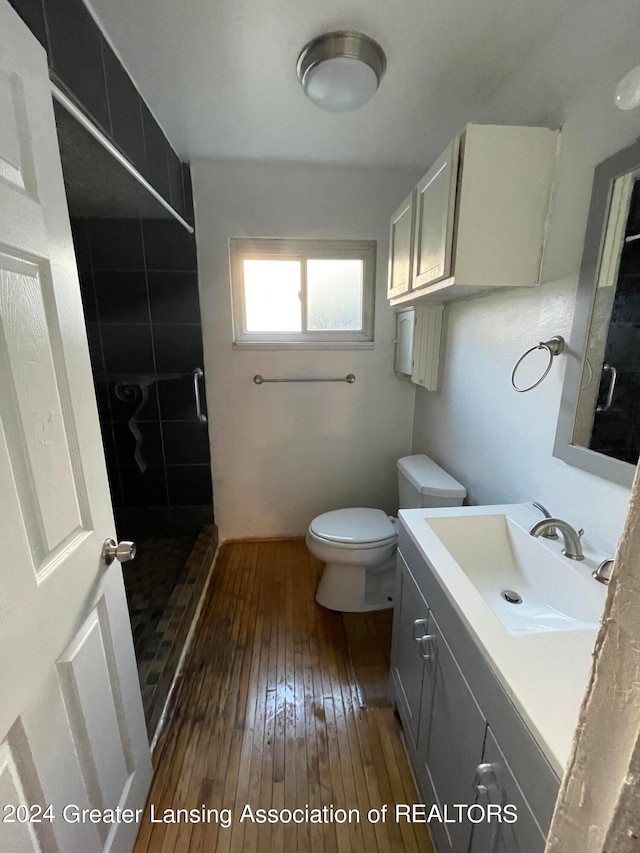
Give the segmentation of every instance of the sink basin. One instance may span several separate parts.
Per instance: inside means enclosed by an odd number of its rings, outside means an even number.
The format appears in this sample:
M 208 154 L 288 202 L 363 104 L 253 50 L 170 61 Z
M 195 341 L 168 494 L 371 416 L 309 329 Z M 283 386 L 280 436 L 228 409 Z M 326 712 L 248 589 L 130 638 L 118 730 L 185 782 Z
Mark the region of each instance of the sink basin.
M 561 541 L 551 545 L 559 550 L 557 555 L 545 544 L 504 514 L 432 516 L 427 521 L 433 532 L 506 629 L 513 634 L 559 631 L 571 631 L 597 628 L 602 612 L 602 591 L 589 576 L 588 570 L 579 571 L 569 559 L 560 554 Z

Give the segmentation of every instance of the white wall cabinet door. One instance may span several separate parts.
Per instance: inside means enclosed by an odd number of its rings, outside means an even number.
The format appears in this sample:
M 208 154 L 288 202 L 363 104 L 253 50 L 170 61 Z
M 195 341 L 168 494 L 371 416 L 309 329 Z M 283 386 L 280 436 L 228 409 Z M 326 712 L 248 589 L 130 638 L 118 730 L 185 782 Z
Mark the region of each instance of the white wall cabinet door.
M 432 305 L 420 305 L 415 307 L 416 320 L 413 344 L 413 366 L 411 378 L 413 382 L 430 391 L 437 390 L 443 313 L 443 306 L 438 304 Z
M 447 277 L 451 274 L 451 260 L 459 142 L 456 137 L 441 155 L 417 186 L 415 210 L 413 272 L 413 289 L 418 288 Z
M 55 128 L 45 52 L 6 0 L 0 0 L 0 538 L 2 542 L 0 585 L 0 805 L 23 806 L 39 823 L 0 821 L 0 851 L 111 852 L 125 853 L 133 847 L 138 824 L 74 821 L 75 808 L 142 808 L 151 779 L 151 765 L 120 563 L 107 567 L 101 559 L 102 540 L 115 534 Z
M 412 307 L 408 309 L 397 312 L 396 319 L 395 358 L 395 371 L 406 376 L 411 376 L 413 369 L 414 337 L 415 321 L 416 323 L 415 311 Z
M 389 299 L 408 293 L 411 288 L 411 282 L 413 258 L 414 201 L 415 197 L 415 189 L 404 200 L 394 212 L 391 217 L 389 251 L 389 271 L 387 295 Z

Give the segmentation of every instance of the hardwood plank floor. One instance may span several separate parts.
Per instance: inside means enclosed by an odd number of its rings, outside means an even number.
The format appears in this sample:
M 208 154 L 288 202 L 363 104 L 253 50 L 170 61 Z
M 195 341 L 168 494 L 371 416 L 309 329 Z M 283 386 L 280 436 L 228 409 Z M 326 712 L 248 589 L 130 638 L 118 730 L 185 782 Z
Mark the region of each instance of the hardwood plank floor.
M 230 543 L 221 549 L 196 634 L 177 693 L 174 715 L 155 753 L 156 772 L 134 853 L 304 853 L 400 853 L 433 853 L 425 827 L 393 820 L 393 804 L 418 801 L 400 736 L 400 726 L 386 697 L 392 612 L 340 615 L 316 605 L 314 594 L 322 567 L 299 540 Z M 360 822 L 290 823 L 256 823 L 240 817 L 247 804 L 253 809 L 323 808 L 357 810 Z M 207 822 L 150 823 L 149 806 L 154 805 L 156 820 L 179 809 L 213 809 Z M 370 809 L 378 809 L 386 803 L 390 812 L 385 822 L 372 823 L 366 818 Z M 229 827 L 215 818 L 231 809 Z

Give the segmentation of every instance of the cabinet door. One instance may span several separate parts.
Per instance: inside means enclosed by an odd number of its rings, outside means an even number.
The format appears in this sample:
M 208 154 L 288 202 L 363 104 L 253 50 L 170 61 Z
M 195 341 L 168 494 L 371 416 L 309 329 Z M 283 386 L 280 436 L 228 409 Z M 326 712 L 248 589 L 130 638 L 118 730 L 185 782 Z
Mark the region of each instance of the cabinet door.
M 414 189 L 401 204 L 392 215 L 390 229 L 388 290 L 387 295 L 389 299 L 405 294 L 411 289 L 412 263 L 413 259 L 412 248 L 414 222 L 414 210 L 415 190 Z
M 416 307 L 416 322 L 413 349 L 413 368 L 411 377 L 412 381 L 430 391 L 435 391 L 437 387 L 442 323 L 443 305 L 422 305 Z
M 421 638 L 429 632 L 429 612 L 426 604 L 402 557 L 398 555 L 398 568 L 393 629 L 392 672 L 395 684 L 395 691 L 406 735 L 411 738 L 414 746 L 417 740 L 420 715 L 424 661 L 421 655 Z
M 486 727 L 486 721 L 473 696 L 432 614 L 430 614 L 429 629 L 433 639 L 429 644 L 431 652 L 431 673 L 433 694 L 430 730 L 426 739 L 420 726 L 417 749 L 420 772 L 424 762 L 438 804 L 441 809 L 448 807 L 450 814 L 454 814 L 453 806 L 457 804 L 470 804 L 475 802 L 476 793 L 473 786 L 475 770 L 482 759 Z M 446 823 L 431 822 L 430 828 L 439 853 L 449 850 L 459 853 L 467 853 L 473 824 L 465 821 Z
M 428 285 L 451 275 L 454 213 L 458 165 L 459 140 L 455 139 L 438 159 L 417 186 L 416 193 L 416 206 L 414 232 L 414 252 L 413 289 Z
M 475 778 L 478 795 L 477 802 L 485 807 L 490 803 L 503 806 L 507 804 L 516 806 L 517 820 L 513 823 L 498 822 L 478 823 L 473 826 L 470 853 L 543 853 L 545 845 L 545 838 L 531 811 L 513 774 L 490 728 L 488 727 L 482 764 Z
M 415 309 L 409 308 L 398 312 L 396 316 L 395 364 L 395 371 L 404 375 L 411 376 L 413 368 L 414 336 L 414 330 L 416 319 Z

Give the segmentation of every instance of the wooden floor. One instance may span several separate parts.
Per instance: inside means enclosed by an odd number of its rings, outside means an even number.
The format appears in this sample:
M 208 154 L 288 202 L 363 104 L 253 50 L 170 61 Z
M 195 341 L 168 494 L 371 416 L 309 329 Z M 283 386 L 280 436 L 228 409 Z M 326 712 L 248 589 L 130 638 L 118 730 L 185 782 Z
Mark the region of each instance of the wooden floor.
M 193 808 L 232 809 L 231 825 L 226 829 L 213 820 L 207 823 L 150 824 L 147 808 L 134 853 L 241 851 L 368 853 L 397 851 L 432 852 L 424 826 L 394 822 L 393 804 L 418 801 L 400 737 L 400 727 L 386 698 L 391 613 L 341 615 L 317 606 L 313 597 L 321 567 L 299 540 L 227 544 L 221 551 L 176 701 L 175 716 L 156 752 L 156 773 L 149 800 L 158 818 L 166 809 Z M 254 809 L 321 808 L 358 809 L 361 823 L 256 824 L 239 818 L 246 803 Z M 369 823 L 366 813 L 387 803 L 390 813 L 385 823 Z

